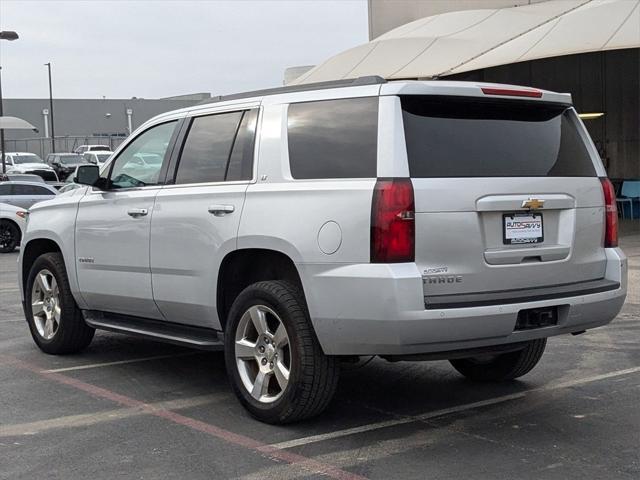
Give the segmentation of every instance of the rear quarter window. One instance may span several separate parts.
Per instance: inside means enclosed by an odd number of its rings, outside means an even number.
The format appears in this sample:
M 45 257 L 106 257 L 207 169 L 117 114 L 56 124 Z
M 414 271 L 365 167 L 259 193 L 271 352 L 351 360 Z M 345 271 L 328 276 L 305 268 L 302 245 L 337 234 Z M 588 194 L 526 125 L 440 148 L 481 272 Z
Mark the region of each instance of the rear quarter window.
M 519 101 L 503 101 L 448 97 L 402 96 L 401 101 L 410 175 L 417 178 L 462 177 L 513 177 L 517 176 L 586 177 L 596 176 L 595 169 L 587 148 L 579 133 L 579 126 L 574 114 L 568 106 Z
M 371 178 L 377 175 L 377 137 L 378 97 L 359 98 L 319 101 L 291 104 L 288 109 L 288 143 L 290 167 L 293 178 L 298 179 L 350 178 Z

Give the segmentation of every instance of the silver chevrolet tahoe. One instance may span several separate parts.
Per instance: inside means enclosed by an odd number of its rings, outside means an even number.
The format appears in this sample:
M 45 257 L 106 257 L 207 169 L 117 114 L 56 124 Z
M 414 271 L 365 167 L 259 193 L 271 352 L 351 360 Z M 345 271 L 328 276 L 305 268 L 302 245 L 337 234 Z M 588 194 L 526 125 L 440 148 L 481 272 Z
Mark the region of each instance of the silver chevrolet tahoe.
M 540 361 L 548 336 L 579 333 L 609 323 L 620 311 L 626 295 L 627 260 L 617 245 L 617 216 L 614 192 L 588 133 L 571 104 L 570 95 L 515 86 L 445 81 L 387 81 L 371 77 L 282 88 L 212 99 L 209 103 L 160 115 L 134 131 L 104 166 L 79 166 L 74 180 L 84 186 L 32 207 L 20 255 L 19 279 L 26 318 L 35 343 L 46 353 L 67 354 L 88 347 L 96 329 L 127 333 L 203 349 L 223 348 L 230 382 L 241 403 L 258 419 L 274 424 L 316 416 L 328 405 L 336 389 L 341 362 L 377 355 L 390 361 L 448 359 L 458 372 L 474 381 L 506 381 L 526 374 Z

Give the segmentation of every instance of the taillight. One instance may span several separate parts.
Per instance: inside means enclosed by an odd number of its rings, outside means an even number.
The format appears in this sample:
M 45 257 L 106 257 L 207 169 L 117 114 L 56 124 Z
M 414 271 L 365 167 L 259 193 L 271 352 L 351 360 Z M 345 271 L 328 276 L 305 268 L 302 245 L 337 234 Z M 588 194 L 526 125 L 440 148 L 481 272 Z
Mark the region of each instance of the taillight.
M 600 178 L 602 186 L 605 204 L 605 228 L 604 247 L 609 248 L 618 247 L 618 227 L 617 210 L 615 190 L 611 182 L 607 177 Z
M 410 178 L 394 178 L 392 179 L 378 179 L 374 191 L 372 204 L 371 223 L 371 263 L 388 263 L 413 262 L 415 257 L 415 212 L 413 187 Z

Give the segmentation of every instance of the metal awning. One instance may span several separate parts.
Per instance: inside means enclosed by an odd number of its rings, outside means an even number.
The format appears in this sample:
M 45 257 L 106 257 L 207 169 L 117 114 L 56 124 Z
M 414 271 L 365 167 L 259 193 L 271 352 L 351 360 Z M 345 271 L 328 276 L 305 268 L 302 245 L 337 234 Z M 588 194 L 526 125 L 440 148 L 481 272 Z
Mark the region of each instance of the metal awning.
M 520 7 L 458 11 L 423 18 L 399 27 L 370 42 L 340 53 L 295 79 L 291 84 L 298 84 L 378 75 L 387 79 L 433 78 L 490 67 L 537 59 L 589 52 L 640 47 L 640 0 L 553 0 Z
M 38 130 L 35 126 L 24 120 L 17 117 L 7 116 L 0 116 L 0 129 L 25 129 L 32 130 L 37 132 Z

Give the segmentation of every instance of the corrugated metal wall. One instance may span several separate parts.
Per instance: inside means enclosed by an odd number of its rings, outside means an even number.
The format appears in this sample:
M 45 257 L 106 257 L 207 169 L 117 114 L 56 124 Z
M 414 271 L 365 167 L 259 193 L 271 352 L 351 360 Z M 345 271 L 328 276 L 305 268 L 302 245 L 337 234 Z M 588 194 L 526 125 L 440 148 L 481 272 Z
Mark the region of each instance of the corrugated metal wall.
M 158 114 L 177 109 L 198 104 L 203 99 L 199 98 L 190 100 L 182 99 L 178 100 L 174 99 L 54 99 L 55 129 L 56 137 L 69 135 L 82 136 L 105 135 L 128 135 L 127 109 L 132 109 L 132 128 L 136 128 L 147 120 Z M 49 103 L 48 99 L 4 99 L 4 111 L 6 115 L 19 117 L 31 123 L 39 129 L 39 133 L 35 134 L 29 131 L 11 130 L 6 130 L 6 139 L 30 138 L 44 136 L 45 131 L 43 109 L 49 109 Z
M 600 152 L 610 177 L 615 178 L 640 178 L 640 49 L 626 49 L 573 55 L 517 63 L 446 77 L 448 79 L 470 80 L 517 84 L 564 92 L 570 92 L 577 110 L 582 113 L 593 112 L 605 112 L 604 117 L 584 121 Z

